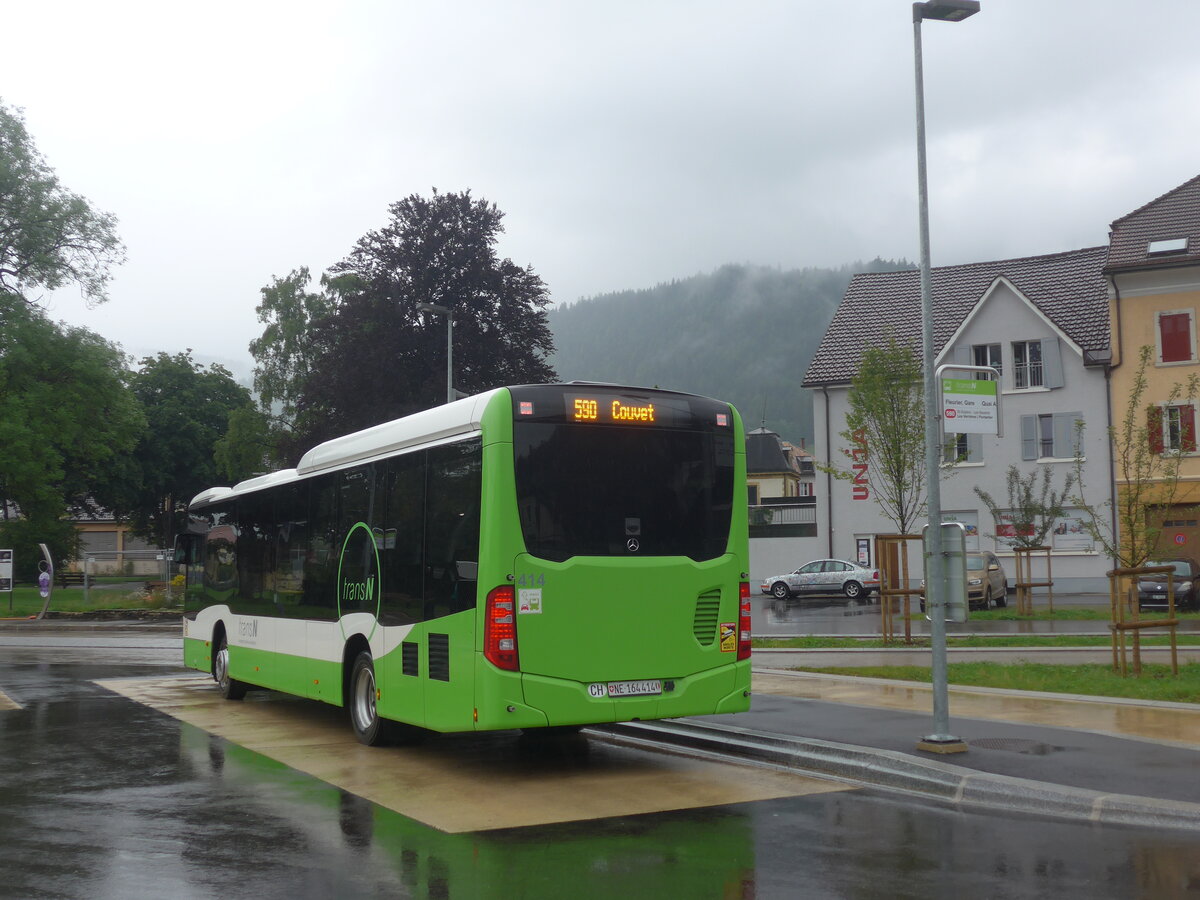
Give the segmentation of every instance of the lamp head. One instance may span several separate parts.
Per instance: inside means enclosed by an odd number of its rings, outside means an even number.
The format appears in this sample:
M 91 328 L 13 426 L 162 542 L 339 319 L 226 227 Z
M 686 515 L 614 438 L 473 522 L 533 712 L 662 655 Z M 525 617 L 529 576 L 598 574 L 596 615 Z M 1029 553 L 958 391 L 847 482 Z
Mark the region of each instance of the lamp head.
M 913 7 L 913 22 L 919 22 L 924 19 L 958 22 L 980 11 L 980 2 L 976 0 L 925 0 L 925 2 L 914 2 Z

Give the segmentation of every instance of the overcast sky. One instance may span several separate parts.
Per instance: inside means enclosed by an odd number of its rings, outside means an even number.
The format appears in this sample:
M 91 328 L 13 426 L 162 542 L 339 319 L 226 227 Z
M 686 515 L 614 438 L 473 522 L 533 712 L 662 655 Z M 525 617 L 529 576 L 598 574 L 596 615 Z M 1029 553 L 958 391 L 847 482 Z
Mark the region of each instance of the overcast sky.
M 4 6 L 0 101 L 24 108 L 29 131 L 63 184 L 117 217 L 130 260 L 115 273 L 108 304 L 88 311 L 72 289 L 49 298 L 52 316 L 96 330 L 137 356 L 189 347 L 247 376 L 252 365 L 246 345 L 262 331 L 254 312 L 261 286 L 303 264 L 318 272 L 344 257 L 364 232 L 385 225 L 387 205 L 412 193 L 470 190 L 507 213 L 499 252 L 542 275 L 557 303 L 709 271 L 728 261 L 799 267 L 918 255 L 911 3 L 906 0 L 783 0 L 776 2 L 505 0 L 147 3 L 45 1 Z M 934 265 L 1055 252 L 1105 243 L 1109 222 L 1200 173 L 1200 2 L 1190 0 L 983 0 L 983 12 L 960 24 L 927 22 L 923 32 L 931 194 L 931 240 Z

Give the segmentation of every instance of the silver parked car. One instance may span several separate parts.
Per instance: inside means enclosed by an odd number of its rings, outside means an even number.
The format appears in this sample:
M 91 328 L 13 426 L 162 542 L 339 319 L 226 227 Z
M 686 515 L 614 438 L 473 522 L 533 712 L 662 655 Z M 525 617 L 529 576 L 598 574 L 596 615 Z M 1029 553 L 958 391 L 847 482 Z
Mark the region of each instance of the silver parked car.
M 798 595 L 817 595 L 842 594 L 849 599 L 855 599 L 879 590 L 879 576 L 877 570 L 867 569 L 849 561 L 837 559 L 820 559 L 808 563 L 789 574 L 769 577 L 762 581 L 760 588 L 763 593 L 782 599 Z

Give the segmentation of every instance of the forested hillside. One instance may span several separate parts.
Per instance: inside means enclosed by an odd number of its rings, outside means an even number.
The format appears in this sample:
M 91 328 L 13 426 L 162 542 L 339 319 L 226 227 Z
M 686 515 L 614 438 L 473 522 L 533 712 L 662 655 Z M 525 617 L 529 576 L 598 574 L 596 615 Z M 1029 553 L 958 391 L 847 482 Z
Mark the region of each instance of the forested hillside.
M 552 361 L 562 380 L 611 381 L 673 389 L 712 396 L 733 402 L 751 429 L 763 423 L 791 442 L 812 441 L 812 399 L 799 384 L 853 273 L 911 268 L 911 264 L 879 260 L 833 269 L 782 270 L 759 266 L 726 265 L 714 272 L 659 285 L 651 289 L 601 295 L 548 311 L 557 351 Z

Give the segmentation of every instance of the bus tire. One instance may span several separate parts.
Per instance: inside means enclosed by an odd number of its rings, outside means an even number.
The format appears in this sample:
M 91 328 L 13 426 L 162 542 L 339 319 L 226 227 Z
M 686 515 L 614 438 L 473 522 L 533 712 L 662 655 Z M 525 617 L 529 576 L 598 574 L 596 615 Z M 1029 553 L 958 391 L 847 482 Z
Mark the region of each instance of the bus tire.
M 240 700 L 244 698 L 248 688 L 246 684 L 229 676 L 229 651 L 226 639 L 223 634 L 219 640 L 213 663 L 213 677 L 217 684 L 221 695 L 228 700 Z
M 378 694 L 371 652 L 363 650 L 356 656 L 352 667 L 348 695 L 348 704 L 351 723 L 356 737 L 363 744 L 369 746 L 379 746 L 388 743 L 389 733 L 388 723 L 379 717 L 376 706 Z

